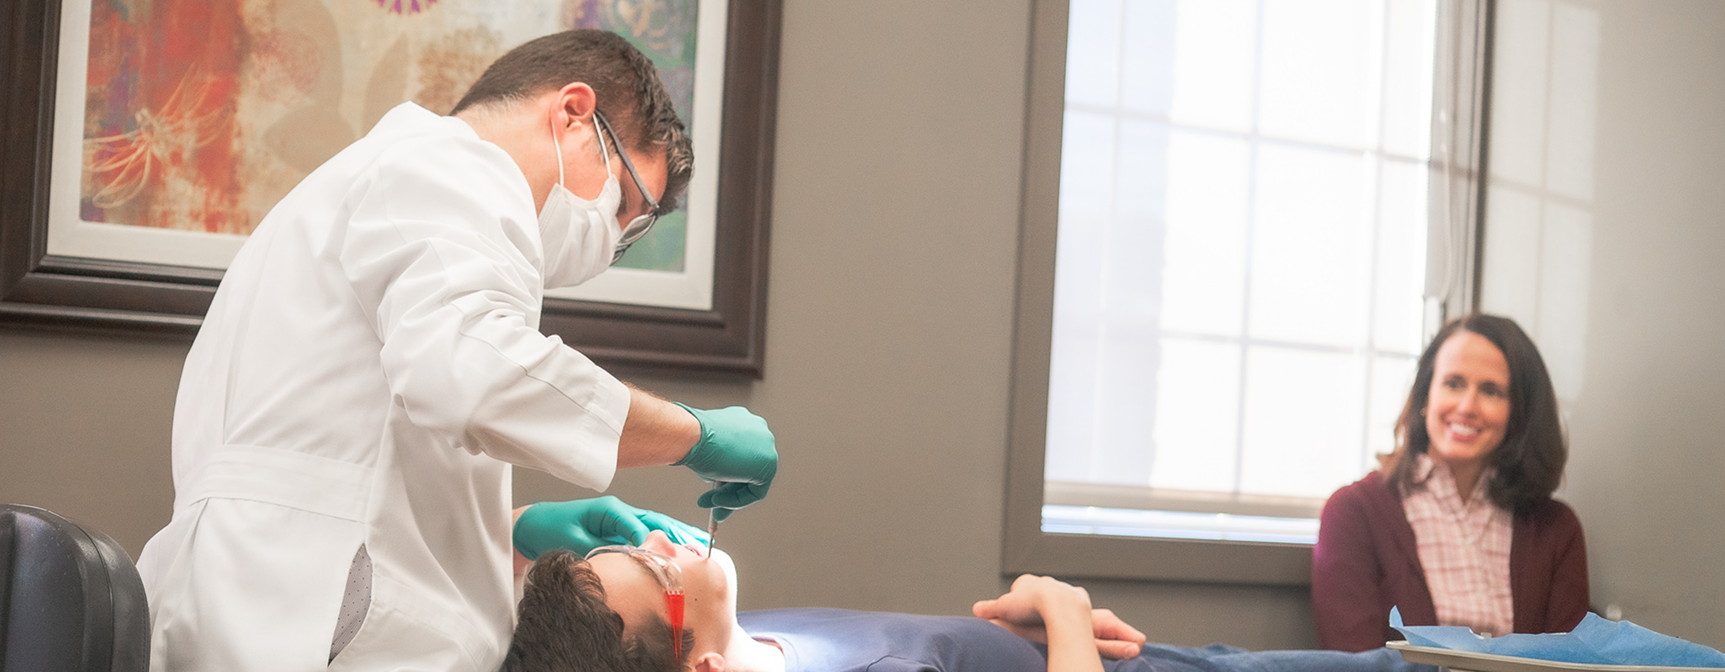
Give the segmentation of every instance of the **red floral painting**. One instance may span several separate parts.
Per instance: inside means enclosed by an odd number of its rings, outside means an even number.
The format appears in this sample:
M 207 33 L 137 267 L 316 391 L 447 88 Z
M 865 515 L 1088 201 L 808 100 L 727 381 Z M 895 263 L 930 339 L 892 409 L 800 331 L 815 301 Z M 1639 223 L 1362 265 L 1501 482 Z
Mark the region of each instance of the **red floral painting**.
M 407 100 L 446 114 L 486 65 L 509 48 L 535 37 L 571 27 L 603 28 L 625 35 L 655 61 L 686 120 L 691 109 L 697 0 L 228 0 L 94 0 L 91 13 L 79 212 L 84 221 L 221 234 L 248 235 L 270 208 L 309 172 L 369 130 L 390 109 Z

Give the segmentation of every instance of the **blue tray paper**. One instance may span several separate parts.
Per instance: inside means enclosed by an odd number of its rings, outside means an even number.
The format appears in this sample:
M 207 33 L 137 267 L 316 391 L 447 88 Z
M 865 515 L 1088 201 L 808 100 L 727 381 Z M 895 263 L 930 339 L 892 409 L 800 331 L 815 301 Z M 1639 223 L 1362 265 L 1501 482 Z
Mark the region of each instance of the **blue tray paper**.
M 1391 608 L 1390 625 L 1402 633 L 1412 645 L 1559 662 L 1594 665 L 1621 665 L 1683 667 L 1725 667 L 1725 653 L 1680 639 L 1660 634 L 1626 621 L 1614 622 L 1589 612 L 1572 632 L 1560 634 L 1512 634 L 1494 638 L 1477 636 L 1469 628 L 1458 626 L 1405 626 L 1397 609 Z

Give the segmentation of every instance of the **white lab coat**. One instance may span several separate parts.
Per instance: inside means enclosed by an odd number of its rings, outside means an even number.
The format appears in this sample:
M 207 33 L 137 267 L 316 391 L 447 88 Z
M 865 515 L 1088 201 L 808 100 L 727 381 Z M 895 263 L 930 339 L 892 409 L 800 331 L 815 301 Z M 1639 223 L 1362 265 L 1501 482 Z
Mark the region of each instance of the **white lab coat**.
M 187 359 L 177 398 L 173 434 L 174 515 L 139 556 L 153 621 L 152 671 L 295 671 L 321 669 L 495 670 L 502 662 L 513 627 L 510 464 L 532 467 L 599 491 L 613 478 L 618 440 L 630 404 L 627 388 L 574 350 L 538 332 L 544 269 L 535 207 L 525 177 L 509 156 L 461 122 L 406 103 L 387 114 L 370 133 L 311 174 L 271 211 L 232 262 Z M 363 543 L 372 562 L 371 603 L 358 634 L 332 663 L 328 655 L 351 563 Z

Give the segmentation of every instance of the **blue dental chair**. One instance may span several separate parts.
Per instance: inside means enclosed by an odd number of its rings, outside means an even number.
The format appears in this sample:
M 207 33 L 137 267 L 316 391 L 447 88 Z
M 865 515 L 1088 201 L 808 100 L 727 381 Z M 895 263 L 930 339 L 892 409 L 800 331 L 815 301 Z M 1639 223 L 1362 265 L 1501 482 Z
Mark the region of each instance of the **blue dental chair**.
M 150 627 L 147 603 L 140 575 L 125 551 L 109 537 L 40 508 L 10 504 L 0 505 L 0 672 L 146 672 L 149 664 Z

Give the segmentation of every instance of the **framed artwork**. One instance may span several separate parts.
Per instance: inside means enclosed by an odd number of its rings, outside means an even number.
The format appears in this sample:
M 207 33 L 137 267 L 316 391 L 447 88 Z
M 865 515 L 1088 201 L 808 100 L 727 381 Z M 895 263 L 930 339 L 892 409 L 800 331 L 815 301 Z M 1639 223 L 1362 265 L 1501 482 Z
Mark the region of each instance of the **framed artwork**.
M 228 262 L 269 208 L 314 168 L 363 134 L 387 111 L 406 100 L 445 114 L 490 61 L 528 39 L 574 26 L 621 33 L 654 61 L 691 133 L 697 164 L 682 208 L 662 220 L 615 268 L 577 288 L 548 292 L 541 326 L 610 368 L 762 375 L 768 220 L 770 204 L 780 7 L 779 0 L 172 0 L 13 0 L 0 10 L 0 74 L 9 83 L 0 94 L 0 325 L 184 338 L 194 334 Z

